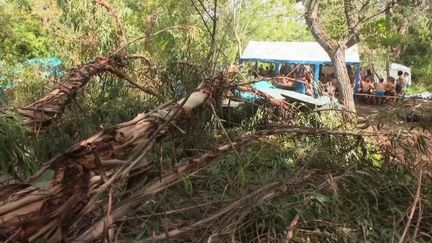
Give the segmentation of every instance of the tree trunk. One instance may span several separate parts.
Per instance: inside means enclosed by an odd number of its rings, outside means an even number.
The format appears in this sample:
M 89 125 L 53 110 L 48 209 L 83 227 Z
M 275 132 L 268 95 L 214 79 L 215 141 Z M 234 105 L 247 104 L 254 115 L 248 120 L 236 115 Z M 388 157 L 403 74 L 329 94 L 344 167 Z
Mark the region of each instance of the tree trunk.
M 348 72 L 345 61 L 345 49 L 338 49 L 331 54 L 330 57 L 335 67 L 336 71 L 337 86 L 339 90 L 341 99 L 344 105 L 351 111 L 355 112 L 356 110 L 354 102 L 353 92 L 353 88 L 351 87 Z
M 242 44 L 239 36 L 236 30 L 234 30 L 234 35 L 236 40 L 237 46 L 236 60 L 239 60 L 241 55 L 242 48 Z
M 52 91 L 42 98 L 27 106 L 18 109 L 18 111 L 22 117 L 24 125 L 28 127 L 28 129 L 37 132 L 42 130 L 63 114 L 65 108 L 84 88 L 90 79 L 92 77 L 104 72 L 109 72 L 116 73 L 116 70 L 123 66 L 121 58 L 116 56 L 109 56 L 107 57 L 99 57 L 87 64 L 79 66 L 71 70 L 68 75 L 64 75 L 62 82 Z

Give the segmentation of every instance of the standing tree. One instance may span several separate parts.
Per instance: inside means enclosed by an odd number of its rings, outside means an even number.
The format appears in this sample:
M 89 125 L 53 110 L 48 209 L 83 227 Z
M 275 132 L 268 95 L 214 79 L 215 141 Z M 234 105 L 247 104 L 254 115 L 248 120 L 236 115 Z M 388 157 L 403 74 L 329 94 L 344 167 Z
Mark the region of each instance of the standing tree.
M 341 97 L 344 104 L 351 111 L 355 111 L 355 106 L 353 96 L 353 91 L 350 84 L 348 72 L 345 61 L 345 53 L 347 49 L 359 42 L 360 38 L 360 30 L 363 25 L 372 19 L 383 14 L 392 8 L 397 2 L 397 0 L 381 1 L 362 0 L 362 1 L 343 0 L 343 7 L 345 14 L 345 20 L 343 21 L 346 25 L 344 34 L 338 39 L 332 37 L 324 28 L 320 20 L 320 0 L 307 0 L 305 5 L 306 9 L 305 18 L 307 23 L 311 30 L 312 34 L 316 40 L 324 49 L 328 54 L 334 65 L 336 70 L 337 85 L 341 93 Z

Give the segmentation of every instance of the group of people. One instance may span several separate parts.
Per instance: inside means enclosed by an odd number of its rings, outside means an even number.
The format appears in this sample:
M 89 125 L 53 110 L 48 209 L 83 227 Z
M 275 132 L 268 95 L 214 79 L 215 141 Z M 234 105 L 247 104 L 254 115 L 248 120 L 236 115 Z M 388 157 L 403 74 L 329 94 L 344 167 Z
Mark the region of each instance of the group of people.
M 385 83 L 383 78 L 379 79 L 379 81 L 375 83 L 368 77 L 360 82 L 360 88 L 359 86 L 360 93 L 369 94 L 374 94 L 377 96 L 392 96 L 403 95 L 406 91 L 408 83 L 409 74 L 406 72 L 398 71 L 398 78 L 396 79 L 390 76 L 387 79 Z
M 274 86 L 284 89 L 293 90 L 300 93 L 308 95 L 313 96 L 314 92 L 313 91 L 313 70 L 311 66 L 302 64 L 292 67 L 291 67 L 286 64 L 282 64 L 281 68 L 278 76 L 272 79 Z
M 275 70 L 276 66 L 271 63 L 265 66 L 261 65 L 259 67 L 255 67 L 256 71 L 255 69 L 251 74 L 256 77 L 260 76 L 263 77 L 275 77 Z M 282 64 L 280 67 L 278 75 L 281 76 L 289 76 L 287 75 L 294 73 L 292 72 L 296 70 L 296 66 L 293 64 Z
M 322 85 L 322 89 L 318 87 L 314 87 L 313 80 L 313 68 L 309 65 L 304 65 L 282 64 L 278 73 L 278 75 L 275 75 L 275 67 L 272 63 L 265 67 L 256 65 L 255 70 L 255 76 L 272 77 L 273 84 L 277 87 L 284 89 L 294 90 L 301 93 L 309 95 L 314 95 L 314 90 L 322 90 L 323 94 L 334 98 L 337 91 L 336 78 L 333 72 L 326 74 L 320 70 L 319 80 Z M 374 81 L 372 73 L 368 71 L 368 75 L 361 75 L 361 80 L 358 89 L 360 93 L 367 94 L 374 94 L 377 96 L 395 96 L 405 94 L 408 83 L 409 77 L 408 72 L 398 71 L 398 76 L 396 80 L 394 77 L 389 76 L 386 81 L 381 77 L 378 82 Z M 352 69 L 348 70 L 351 85 L 354 89 L 355 81 L 355 73 Z

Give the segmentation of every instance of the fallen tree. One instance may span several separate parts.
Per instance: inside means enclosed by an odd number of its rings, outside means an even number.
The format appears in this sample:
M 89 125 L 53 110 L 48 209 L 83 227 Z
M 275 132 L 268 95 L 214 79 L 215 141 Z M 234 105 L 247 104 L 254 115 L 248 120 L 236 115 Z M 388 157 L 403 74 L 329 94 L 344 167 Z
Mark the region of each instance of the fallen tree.
M 141 180 L 145 181 L 148 173 L 155 167 L 144 159 L 155 143 L 165 135 L 170 128 L 178 128 L 178 124 L 187 120 L 210 98 L 223 89 L 223 78 L 219 78 L 202 86 L 188 97 L 177 103 L 170 102 L 146 114 L 141 114 L 131 121 L 120 124 L 111 129 L 102 131 L 96 135 L 77 144 L 67 151 L 51 160 L 43 169 L 33 176 L 32 181 L 49 169 L 54 170 L 54 176 L 45 188 L 38 188 L 29 184 L 18 184 L 6 186 L 0 190 L 0 229 L 3 237 L 18 240 L 27 239 L 31 242 L 41 238 L 53 241 L 70 240 L 80 242 L 89 242 L 99 239 L 106 233 L 111 239 L 115 223 L 135 209 L 152 196 L 180 182 L 185 178 L 195 174 L 205 168 L 213 161 L 230 151 L 267 136 L 281 134 L 302 134 L 336 136 L 361 138 L 365 136 L 377 136 L 382 134 L 362 132 L 341 131 L 311 128 L 289 127 L 264 130 L 245 136 L 207 152 L 187 159 L 157 178 L 150 179 L 144 186 L 127 191 L 121 190 L 115 195 L 113 191 L 126 180 L 137 165 L 144 174 Z M 185 231 L 192 230 L 237 208 L 244 201 L 240 200 L 226 207 L 212 217 L 180 230 L 155 237 L 161 239 L 171 236 L 180 235 Z M 271 190 L 266 189 L 264 193 L 251 194 L 251 199 L 266 200 L 283 193 L 286 183 L 269 185 Z M 113 198 L 119 199 L 113 203 Z
M 44 97 L 27 106 L 18 109 L 19 114 L 23 117 L 23 124 L 33 131 L 37 132 L 41 130 L 53 122 L 52 121 L 61 116 L 66 106 L 80 93 L 91 78 L 96 75 L 106 72 L 117 72 L 118 69 L 124 66 L 120 56 L 108 56 L 106 57 L 99 57 L 89 63 L 74 68 L 66 75 L 58 86 Z
M 146 114 L 140 114 L 133 120 L 119 124 L 113 128 L 105 130 L 75 145 L 68 150 L 52 159 L 48 164 L 31 178 L 32 182 L 48 170 L 54 170 L 54 175 L 45 188 L 39 188 L 29 184 L 16 184 L 7 186 L 2 189 L 0 195 L 0 216 L 1 222 L 0 229 L 4 238 L 23 239 L 34 241 L 39 238 L 44 238 L 53 241 L 58 241 L 71 237 L 64 234 L 66 229 L 83 216 L 91 212 L 97 206 L 96 202 L 102 194 L 128 177 L 130 171 L 139 164 L 142 171 L 149 171 L 152 165 L 141 163 L 154 144 L 166 134 L 168 130 L 189 119 L 198 107 L 202 106 L 209 98 L 223 90 L 224 77 L 219 77 L 210 82 L 206 83 L 188 97 L 176 103 L 169 102 Z M 348 136 L 360 136 L 354 132 L 324 131 L 313 129 L 290 128 L 267 131 L 263 131 L 242 139 L 234 144 L 225 145 L 208 154 L 201 155 L 197 158 L 193 158 L 168 172 L 160 180 L 156 179 L 148 184 L 143 191 L 123 201 L 120 206 L 108 211 L 108 222 L 104 218 L 91 227 L 75 240 L 91 241 L 100 237 L 109 223 L 128 213 L 141 203 L 143 199 L 179 182 L 186 173 L 194 173 L 203 168 L 211 161 L 235 147 L 267 135 L 285 133 L 325 133 Z
M 189 96 L 176 103 L 169 102 L 148 113 L 142 113 L 132 120 L 119 124 L 111 129 L 106 129 L 91 137 L 78 143 L 63 153 L 56 156 L 29 180 L 34 181 L 48 171 L 52 170 L 54 174 L 45 187 L 40 188 L 29 184 L 12 184 L 0 189 L 0 229 L 2 241 L 8 239 L 34 241 L 40 237 L 57 243 L 67 237 L 64 232 L 74 220 L 85 214 L 96 198 L 108 189 L 127 177 L 129 173 L 134 167 L 143 162 L 144 157 L 151 149 L 157 140 L 165 136 L 168 130 L 187 120 L 191 119 L 196 109 L 204 105 L 211 96 L 219 93 L 223 87 L 224 77 L 221 75 L 205 83 Z M 150 164 L 144 165 L 140 164 L 140 168 L 150 168 Z
M 67 74 L 56 88 L 42 98 L 27 106 L 18 109 L 18 113 L 23 117 L 23 124 L 35 132 L 39 132 L 52 123 L 56 119 L 62 115 L 67 105 L 81 93 L 86 85 L 92 77 L 107 72 L 112 74 L 121 79 L 125 80 L 142 91 L 153 96 L 158 97 L 156 93 L 149 89 L 143 87 L 129 78 L 122 70 L 126 65 L 126 61 L 129 59 L 135 59 L 136 57 L 132 55 L 130 56 L 111 55 L 109 56 L 99 57 L 89 63 L 74 68 Z
M 133 55 L 129 56 L 123 55 L 120 50 L 125 45 L 127 40 L 125 35 L 125 31 L 117 12 L 109 3 L 103 0 L 95 0 L 94 2 L 106 9 L 112 18 L 116 26 L 119 39 L 118 45 L 111 54 L 99 57 L 88 63 L 72 68 L 67 75 L 64 76 L 59 84 L 48 94 L 33 103 L 18 109 L 18 113 L 23 117 L 23 124 L 29 129 L 37 133 L 45 128 L 62 115 L 67 105 L 81 92 L 92 77 L 107 72 L 111 73 L 119 78 L 124 79 L 136 87 L 147 93 L 156 96 L 156 94 L 150 90 L 144 88 L 134 82 L 120 70 L 125 67 L 127 59 L 133 59 L 138 58 Z

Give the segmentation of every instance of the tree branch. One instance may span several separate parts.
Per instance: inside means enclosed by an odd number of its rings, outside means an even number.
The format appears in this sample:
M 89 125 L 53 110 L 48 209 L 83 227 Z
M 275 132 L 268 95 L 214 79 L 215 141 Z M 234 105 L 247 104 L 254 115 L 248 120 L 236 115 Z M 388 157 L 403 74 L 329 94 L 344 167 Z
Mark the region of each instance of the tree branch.
M 106 9 L 112 17 L 113 18 L 116 25 L 118 36 L 119 34 L 119 46 L 123 46 L 126 42 L 126 37 L 124 28 L 118 15 L 114 8 L 107 2 L 104 0 L 95 0 L 95 3 L 100 5 Z
M 307 10 L 305 16 L 306 22 L 310 28 L 312 33 L 315 38 L 326 51 L 334 51 L 337 49 L 337 45 L 336 41 L 331 38 L 325 31 L 318 19 L 318 13 L 320 0 L 311 0 L 306 3 Z
M 345 11 L 346 13 L 348 24 L 348 28 L 349 34 L 347 38 L 343 41 L 347 47 L 348 48 L 354 45 L 360 41 L 360 30 L 363 24 L 366 23 L 372 19 L 384 13 L 393 7 L 397 4 L 399 0 L 393 0 L 387 3 L 385 7 L 373 13 L 368 16 L 363 16 L 359 17 L 357 23 L 353 25 L 352 20 L 352 12 L 351 13 L 351 17 L 350 15 L 351 20 L 348 20 L 348 15 L 347 10 L 350 11 L 353 11 L 351 3 L 351 0 L 344 0 Z M 367 6 L 363 5 L 365 6 L 362 6 L 361 10 L 365 8 Z M 351 10 L 349 6 L 345 5 L 347 4 L 351 5 Z M 370 1 L 368 1 L 364 4 L 366 4 L 370 3 Z
M 212 33 L 212 32 L 210 28 L 205 20 L 204 16 L 201 13 L 198 7 L 195 3 L 194 0 L 191 0 L 191 2 L 193 6 L 200 16 L 207 30 L 211 35 Z

